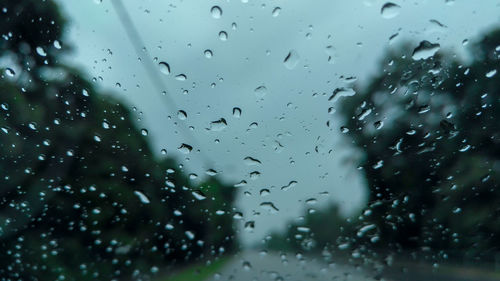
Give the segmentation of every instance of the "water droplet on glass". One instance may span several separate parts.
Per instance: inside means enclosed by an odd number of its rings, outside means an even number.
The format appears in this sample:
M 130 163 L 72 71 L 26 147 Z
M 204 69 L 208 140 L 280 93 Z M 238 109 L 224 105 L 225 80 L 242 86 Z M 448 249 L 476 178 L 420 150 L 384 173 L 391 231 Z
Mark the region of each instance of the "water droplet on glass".
M 287 191 L 288 190 L 297 184 L 297 181 L 290 181 L 289 184 L 286 185 L 281 187 L 281 190 Z
M 264 85 L 260 85 L 262 86 L 257 87 L 254 91 L 256 97 L 259 98 L 263 98 L 267 93 L 267 89 Z
M 260 207 L 267 211 L 271 213 L 276 213 L 280 210 L 271 202 L 264 202 L 260 204 Z
M 265 196 L 269 195 L 270 194 L 270 190 L 266 188 L 260 190 L 260 195 L 264 197 Z
M 10 77 L 14 77 L 16 73 L 15 72 L 14 70 L 10 68 L 6 68 L 5 71 L 6 75 Z
M 341 87 L 343 88 L 336 88 L 331 95 L 328 100 L 334 102 L 335 102 L 341 97 L 348 97 L 353 96 L 357 93 L 351 88 L 345 88 Z
M 228 39 L 228 35 L 227 32 L 223 31 L 220 31 L 218 35 L 220 40 L 222 41 L 226 41 Z
M 160 70 L 163 74 L 168 75 L 170 74 L 170 67 L 168 63 L 164 62 L 160 62 L 158 65 Z
M 197 200 L 204 200 L 206 199 L 206 195 L 200 190 L 194 190 L 196 191 L 192 191 L 192 193 L 193 197 Z
M 147 136 L 148 134 L 148 130 L 144 129 L 141 129 L 141 133 L 143 136 Z
M 62 46 L 60 42 L 61 41 L 56 40 L 53 42 L 53 46 L 57 49 L 61 49 L 62 47 Z
M 299 62 L 300 58 L 299 54 L 294 50 L 290 50 L 283 62 L 285 67 L 290 70 L 294 69 Z
M 191 152 L 193 148 L 193 147 L 187 144 L 183 143 L 179 148 L 178 146 L 178 151 L 184 154 L 187 154 Z
M 134 191 L 134 194 L 138 197 L 141 202 L 141 203 L 145 204 L 149 204 L 150 202 L 149 198 L 143 193 L 139 191 L 135 190 L 137 191 Z
M 245 260 L 242 264 L 243 269 L 246 271 L 250 271 L 252 268 L 251 264 L 249 263 L 251 262 L 246 261 Z
M 412 59 L 416 60 L 420 60 L 429 58 L 435 55 L 435 53 L 439 50 L 440 46 L 440 44 L 436 43 L 435 44 L 425 40 L 420 42 L 419 46 L 417 46 L 414 50 L 412 55 Z
M 245 231 L 250 232 L 252 232 L 254 230 L 255 226 L 255 221 L 247 221 L 246 223 L 245 221 L 244 227 Z
M 221 18 L 222 14 L 223 13 L 221 8 L 218 6 L 213 6 L 210 11 L 213 18 L 217 19 Z
M 87 89 L 82 89 L 82 95 L 86 97 L 90 96 L 89 95 L 89 93 Z
M 212 59 L 213 53 L 211 50 L 208 49 L 204 51 L 204 53 L 205 57 L 210 59 L 211 57 Z
M 188 77 L 184 74 L 178 74 L 180 75 L 176 75 L 175 78 L 176 80 L 181 81 L 185 81 L 187 78 Z
M 247 157 L 245 157 L 244 160 L 245 164 L 249 166 L 259 165 L 262 164 L 261 161 L 255 158 L 253 158 L 249 156 Z
M 281 9 L 280 7 L 275 7 L 272 12 L 272 16 L 274 17 L 278 17 L 280 13 Z
M 186 120 L 187 118 L 187 113 L 183 110 L 179 110 L 177 114 L 178 119 L 182 120 Z
M 213 176 L 217 175 L 217 171 L 216 171 L 213 169 L 208 169 L 206 172 L 207 175 L 212 176 Z
M 498 70 L 494 69 L 490 71 L 485 74 L 486 77 L 489 78 L 490 78 L 496 75 L 497 73 L 497 71 Z
M 391 2 L 388 2 L 384 4 L 381 9 L 381 13 L 382 17 L 386 19 L 390 19 L 396 17 L 400 12 L 401 6 Z
M 236 118 L 240 118 L 241 116 L 242 110 L 240 108 L 236 107 L 234 107 L 233 110 L 233 116 Z
M 37 49 L 36 50 L 37 54 L 43 57 L 47 56 L 47 54 L 43 48 L 39 46 L 35 48 Z
M 208 129 L 211 131 L 220 131 L 224 130 L 227 126 L 227 123 L 225 119 L 223 118 L 220 119 L 215 121 L 213 121 L 210 123 L 210 127 Z

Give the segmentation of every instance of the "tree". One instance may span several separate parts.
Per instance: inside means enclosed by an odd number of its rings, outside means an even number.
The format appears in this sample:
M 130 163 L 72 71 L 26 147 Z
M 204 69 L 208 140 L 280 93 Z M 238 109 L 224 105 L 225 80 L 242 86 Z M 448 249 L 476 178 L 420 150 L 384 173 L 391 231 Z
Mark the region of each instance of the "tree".
M 500 77 L 496 74 L 500 57 L 500 30 L 492 30 L 470 48 L 471 61 L 466 63 L 447 51 L 439 51 L 433 56 L 424 55 L 437 51 L 438 45 L 425 41 L 418 45 L 406 44 L 388 52 L 376 76 L 369 81 L 366 87 L 355 89 L 356 95 L 342 98 L 339 107 L 345 124 L 342 130 L 362 155 L 360 166 L 367 180 L 369 192 L 368 215 L 360 227 L 372 224 L 377 230 L 366 238 L 378 237 L 377 243 L 366 242 L 373 248 L 412 251 L 431 249 L 434 254 L 441 250 L 440 257 L 469 255 L 487 257 L 498 251 L 500 243 L 500 196 L 498 192 L 500 147 L 499 123 L 500 113 L 499 102 Z
M 0 199 L 0 275 L 5 278 L 28 280 L 83 280 L 98 279 L 109 280 L 122 277 L 142 278 L 165 267 L 220 253 L 219 248 L 229 252 L 237 246 L 232 224 L 232 212 L 235 190 L 214 177 L 208 185 L 198 186 L 188 179 L 182 167 L 171 158 L 157 159 L 148 145 L 147 138 L 137 127 L 129 110 L 111 95 L 99 94 L 83 73 L 60 62 L 59 57 L 71 48 L 61 45 L 66 22 L 53 1 L 8 0 L 3 2 L 0 20 L 0 32 L 3 38 L 0 42 L 0 61 L 7 61 L 9 66 L 2 70 L 0 81 L 0 169 L 2 173 Z M 196 193 L 201 189 L 208 195 L 206 199 Z M 223 214 L 218 215 L 212 210 L 222 210 Z

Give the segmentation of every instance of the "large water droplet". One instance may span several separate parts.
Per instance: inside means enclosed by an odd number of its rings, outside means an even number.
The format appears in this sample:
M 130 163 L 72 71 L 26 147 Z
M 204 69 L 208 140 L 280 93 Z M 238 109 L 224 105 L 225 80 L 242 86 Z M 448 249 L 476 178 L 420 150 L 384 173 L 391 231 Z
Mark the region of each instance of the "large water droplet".
M 145 204 L 149 204 L 150 202 L 149 198 L 144 194 L 141 192 L 136 190 L 135 192 L 134 190 L 134 194 L 138 197 L 141 202 L 141 203 Z
M 345 88 L 341 87 L 343 88 L 338 88 L 334 90 L 331 96 L 330 96 L 328 100 L 334 102 L 335 102 L 341 97 L 348 97 L 353 96 L 357 93 L 351 88 Z
M 192 191 L 193 198 L 194 196 L 196 200 L 204 200 L 206 199 L 206 195 L 200 190 L 194 190 L 196 191 Z
M 233 116 L 236 118 L 240 118 L 241 116 L 242 110 L 240 108 L 236 107 L 234 107 L 233 110 Z
M 187 78 L 188 77 L 184 74 L 180 74 L 176 76 L 175 75 L 175 79 L 179 81 L 185 81 Z
M 148 130 L 144 129 L 141 129 L 141 133 L 143 136 L 147 136 L 148 134 Z
M 388 2 L 384 4 L 381 9 L 381 13 L 382 17 L 386 19 L 390 19 L 396 17 L 400 12 L 401 6 L 391 2 Z
M 184 154 L 187 154 L 191 152 L 193 148 L 193 147 L 187 144 L 183 143 L 179 148 L 178 146 L 178 151 L 179 151 Z
M 440 48 L 440 44 L 436 43 L 435 44 L 430 42 L 426 40 L 420 42 L 419 46 L 417 46 L 414 50 L 412 55 L 412 59 L 416 60 L 420 60 L 429 58 L 435 55 L 435 54 Z
M 210 49 L 208 49 L 204 51 L 204 53 L 205 57 L 210 59 L 211 57 L 212 59 L 213 53 Z
M 286 68 L 290 70 L 294 69 L 298 63 L 300 59 L 300 57 L 298 53 L 294 50 L 290 50 L 283 62 Z
M 260 207 L 271 213 L 276 213 L 280 210 L 271 202 L 264 202 L 260 204 Z
M 47 56 L 47 54 L 45 50 L 41 47 L 39 46 L 40 47 L 36 47 L 36 50 L 37 54 L 43 57 Z
M 164 62 L 160 62 L 158 65 L 160 70 L 163 74 L 168 75 L 170 74 L 170 67 L 168 63 Z
M 10 68 L 6 68 L 5 71 L 6 75 L 10 77 L 14 77 L 15 76 L 15 72 L 14 70 Z
M 222 41 L 227 41 L 228 37 L 228 36 L 227 32 L 223 31 L 220 31 L 219 34 L 219 39 Z
M 186 120 L 187 118 L 187 113 L 183 110 L 179 110 L 177 114 L 178 119 L 182 120 Z
M 253 158 L 249 156 L 245 157 L 244 160 L 245 164 L 251 166 L 255 165 L 259 165 L 262 164 L 261 161 L 255 158 Z
M 224 130 L 227 126 L 227 123 L 225 119 L 223 118 L 220 119 L 215 121 L 210 122 L 210 128 L 209 126 L 208 130 L 213 131 L 220 131 Z
M 272 16 L 274 17 L 278 17 L 280 13 L 281 9 L 280 7 L 275 7 L 272 12 Z
M 254 91 L 255 96 L 258 98 L 263 98 L 267 93 L 267 89 L 264 85 L 260 85 L 262 86 L 257 87 Z
M 498 70 L 494 69 L 490 71 L 485 74 L 486 77 L 489 78 L 490 78 L 496 75 L 497 73 L 497 71 Z
M 223 13 L 221 8 L 218 6 L 213 6 L 210 11 L 213 18 L 217 19 L 221 18 L 222 14 Z

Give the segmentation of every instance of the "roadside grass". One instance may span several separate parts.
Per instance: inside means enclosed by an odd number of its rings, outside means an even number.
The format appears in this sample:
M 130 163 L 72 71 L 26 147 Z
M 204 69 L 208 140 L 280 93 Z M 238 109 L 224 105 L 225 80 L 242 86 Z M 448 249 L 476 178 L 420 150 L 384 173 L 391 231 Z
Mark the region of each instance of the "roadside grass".
M 169 275 L 164 276 L 160 278 L 156 279 L 156 281 L 200 281 L 207 280 L 215 275 L 230 259 L 230 257 L 220 257 L 213 261 L 208 265 L 205 263 L 198 263 L 191 265 L 187 266 L 179 271 Z

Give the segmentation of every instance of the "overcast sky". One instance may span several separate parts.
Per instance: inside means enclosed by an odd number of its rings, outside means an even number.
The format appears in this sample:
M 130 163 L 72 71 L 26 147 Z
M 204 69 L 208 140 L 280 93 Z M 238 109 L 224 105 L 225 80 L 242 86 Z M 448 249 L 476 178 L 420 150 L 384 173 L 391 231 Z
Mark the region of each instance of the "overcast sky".
M 162 73 L 168 97 L 163 96 L 153 86 L 126 35 L 109 0 L 59 0 L 71 22 L 66 44 L 76 47 L 68 61 L 86 69 L 102 89 L 108 90 L 137 109 L 138 125 L 148 130 L 153 149 L 159 156 L 162 149 L 185 165 L 188 171 L 203 176 L 208 168 L 215 169 L 224 180 L 233 184 L 245 179 L 249 183 L 241 189 L 237 205 L 244 214 L 244 221 L 255 220 L 254 233 L 242 232 L 245 241 L 255 241 L 271 230 L 283 228 L 288 220 L 295 219 L 307 208 L 314 208 L 331 201 L 339 202 L 346 213 L 361 207 L 366 197 L 365 187 L 360 173 L 349 160 L 353 155 L 339 129 L 342 125 L 336 113 L 329 114 L 328 109 L 339 105 L 326 101 L 336 87 L 349 86 L 342 77 L 356 76 L 358 84 L 375 73 L 384 50 L 409 39 L 416 43 L 424 39 L 441 45 L 441 49 L 452 49 L 459 54 L 463 51 L 463 39 L 472 40 L 481 32 L 499 23 L 500 17 L 499 1 L 442 0 L 412 1 L 392 1 L 399 6 L 381 13 L 385 1 L 334 1 L 328 0 L 306 1 L 255 1 L 251 0 L 213 1 L 123 1 L 156 65 L 165 61 L 171 67 L 169 76 Z M 169 98 L 174 100 L 180 110 L 187 112 L 187 120 L 179 120 L 177 112 L 170 112 L 164 104 Z M 261 202 L 273 202 L 280 211 L 272 213 L 260 207 Z M 179 127 L 190 127 L 196 141 L 179 133 Z M 184 154 L 177 149 L 183 143 L 194 146 L 192 153 Z M 221 119 L 227 120 L 227 127 L 222 129 L 209 123 Z M 218 19 L 210 11 L 215 4 L 221 8 L 222 14 Z M 216 164 L 207 168 L 201 157 L 203 153 Z M 250 165 L 243 159 L 249 156 L 259 160 L 260 165 Z M 318 200 L 317 205 L 308 205 L 304 202 L 312 197 Z M 285 191 L 280 188 L 295 180 L 296 185 Z M 243 112 L 239 118 L 232 115 L 236 106 Z M 184 82 L 174 78 L 181 73 L 188 77 Z M 265 187 L 271 193 L 264 197 L 259 194 Z M 260 178 L 250 177 L 252 171 L 260 171 Z M 220 31 L 227 33 L 227 40 L 221 40 Z M 211 50 L 213 57 L 207 58 L 204 50 Z M 287 65 L 283 61 L 291 51 L 291 57 Z M 388 38 L 397 33 L 397 37 L 390 42 Z

